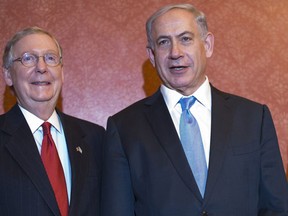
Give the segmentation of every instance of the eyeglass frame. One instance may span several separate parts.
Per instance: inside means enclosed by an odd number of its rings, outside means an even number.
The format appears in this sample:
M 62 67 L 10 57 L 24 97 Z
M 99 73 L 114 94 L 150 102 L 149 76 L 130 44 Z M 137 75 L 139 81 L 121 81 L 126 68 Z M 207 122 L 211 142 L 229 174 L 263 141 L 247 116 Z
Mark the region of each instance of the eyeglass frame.
M 55 67 L 62 63 L 62 56 L 58 56 L 57 54 L 51 53 L 46 53 L 43 55 L 39 56 L 35 54 L 27 52 L 25 53 L 20 57 L 16 58 L 17 59 L 12 60 L 13 63 L 17 61 L 20 62 L 21 62 L 22 65 L 29 68 L 33 67 L 38 64 L 40 56 L 41 57 L 43 57 L 43 60 L 47 66 L 54 67 Z M 29 55 L 35 57 L 36 61 L 35 60 L 34 65 L 30 66 L 28 66 L 23 63 L 23 58 L 26 56 L 24 55 Z M 59 57 L 59 62 L 55 65 L 48 64 L 46 61 L 46 56 L 48 55 L 52 55 L 57 57 L 58 59 Z

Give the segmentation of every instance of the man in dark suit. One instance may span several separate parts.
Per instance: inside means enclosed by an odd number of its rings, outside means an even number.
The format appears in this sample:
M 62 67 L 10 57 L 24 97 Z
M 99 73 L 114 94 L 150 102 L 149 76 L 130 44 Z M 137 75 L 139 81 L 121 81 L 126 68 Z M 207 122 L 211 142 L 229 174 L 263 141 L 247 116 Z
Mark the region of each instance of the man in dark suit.
M 139 101 L 109 118 L 107 125 L 107 141 L 105 148 L 103 175 L 102 206 L 101 211 L 103 216 L 196 216 L 200 215 L 221 216 L 248 216 L 267 215 L 288 216 L 287 201 L 288 196 L 284 170 L 272 118 L 267 106 L 233 95 L 219 91 L 209 83 L 208 78 L 205 74 L 206 62 L 213 52 L 214 36 L 208 30 L 204 14 L 189 4 L 169 5 L 159 10 L 148 19 L 146 26 L 148 41 L 147 52 L 151 62 L 156 69 L 163 83 L 158 91 L 152 96 Z M 188 155 L 194 151 L 189 152 L 183 144 L 185 139 L 180 127 L 183 113 L 194 117 L 198 123 L 201 136 L 196 143 L 202 148 L 201 153 L 195 155 L 196 161 L 189 163 L 194 160 Z M 197 101 L 186 111 L 181 109 L 183 99 L 192 96 Z M 201 170 L 192 168 L 201 160 Z M 198 188 L 198 176 L 204 176 Z
M 80 216 L 95 216 L 100 215 L 101 160 L 102 144 L 104 133 L 104 128 L 95 124 L 64 114 L 55 108 L 63 83 L 62 51 L 58 42 L 50 33 L 37 27 L 31 27 L 16 33 L 6 46 L 3 57 L 3 73 L 6 84 L 11 87 L 17 98 L 17 104 L 8 112 L 0 116 L 0 214 L 4 216 L 65 216 L 69 215 Z M 51 126 L 50 132 L 44 133 L 44 123 Z M 45 164 L 43 158 L 44 154 L 50 155 Z M 59 168 L 57 174 L 54 167 L 50 168 L 52 164 Z M 44 145 L 47 145 L 48 152 L 44 153 Z M 57 185 L 61 181 L 61 185 L 56 189 L 53 185 Z M 49 140 L 44 144 L 44 135 Z M 49 157 L 53 154 L 54 160 Z M 59 191 L 65 191 L 59 195 Z M 50 147 L 54 150 L 52 154 Z M 59 200 L 63 200 L 60 205 Z

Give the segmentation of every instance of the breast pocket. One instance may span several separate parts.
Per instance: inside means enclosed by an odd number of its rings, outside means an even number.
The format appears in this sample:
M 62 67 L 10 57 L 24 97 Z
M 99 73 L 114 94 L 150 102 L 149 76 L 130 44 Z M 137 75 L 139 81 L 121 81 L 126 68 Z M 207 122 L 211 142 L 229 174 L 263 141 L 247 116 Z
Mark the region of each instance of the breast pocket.
M 255 140 L 256 141 L 251 141 L 247 142 L 237 143 L 237 145 L 232 145 L 232 151 L 235 156 L 239 156 L 244 155 L 242 156 L 249 155 L 258 154 L 256 153 L 261 151 L 260 150 L 259 141 Z

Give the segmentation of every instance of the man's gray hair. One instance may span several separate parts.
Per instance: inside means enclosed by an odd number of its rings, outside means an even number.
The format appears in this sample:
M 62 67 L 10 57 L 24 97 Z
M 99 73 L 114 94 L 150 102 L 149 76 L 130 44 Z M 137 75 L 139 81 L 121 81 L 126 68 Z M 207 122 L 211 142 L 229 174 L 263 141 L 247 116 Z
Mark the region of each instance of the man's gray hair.
M 23 38 L 28 35 L 34 34 L 38 34 L 38 33 L 47 35 L 53 39 L 57 47 L 59 52 L 59 56 L 62 57 L 62 49 L 60 45 L 54 36 L 47 31 L 41 28 L 37 27 L 28 27 L 16 33 L 7 43 L 4 50 L 3 57 L 3 66 L 5 69 L 9 69 L 11 66 L 12 65 L 14 56 L 13 55 L 13 48 L 17 42 Z
M 174 4 L 172 5 L 168 5 L 163 7 L 158 10 L 147 20 L 146 25 L 147 43 L 148 41 L 147 47 L 153 48 L 152 28 L 154 22 L 158 17 L 167 12 L 173 9 L 183 9 L 188 11 L 192 13 L 198 26 L 198 29 L 200 33 L 201 38 L 204 38 L 208 32 L 208 27 L 205 15 L 202 11 L 200 11 L 190 4 Z

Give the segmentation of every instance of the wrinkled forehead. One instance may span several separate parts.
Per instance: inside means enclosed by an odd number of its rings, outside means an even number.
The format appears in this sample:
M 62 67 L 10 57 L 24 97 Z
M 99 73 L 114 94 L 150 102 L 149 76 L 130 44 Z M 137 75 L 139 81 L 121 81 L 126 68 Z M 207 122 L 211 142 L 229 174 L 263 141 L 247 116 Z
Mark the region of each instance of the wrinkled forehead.
M 13 51 L 14 55 L 17 54 L 22 54 L 25 52 L 32 52 L 39 53 L 47 51 L 52 51 L 56 53 L 59 53 L 59 51 L 56 43 L 53 38 L 46 34 L 42 33 L 33 33 L 35 34 L 30 34 L 23 37 L 16 42 L 13 47 Z
M 196 34 L 198 33 L 198 30 L 197 23 L 193 14 L 190 12 L 186 10 L 182 9 L 172 9 L 162 14 L 155 19 L 152 26 L 152 35 L 157 36 L 155 35 L 161 34 L 165 34 L 174 33 L 178 32 L 179 34 L 187 31 L 192 32 Z

